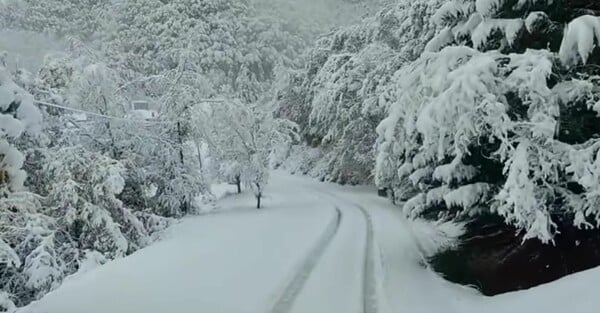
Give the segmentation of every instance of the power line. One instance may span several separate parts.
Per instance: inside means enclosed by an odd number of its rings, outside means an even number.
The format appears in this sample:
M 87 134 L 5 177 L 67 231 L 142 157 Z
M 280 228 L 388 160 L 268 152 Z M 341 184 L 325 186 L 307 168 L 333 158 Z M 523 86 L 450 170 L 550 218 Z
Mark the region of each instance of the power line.
M 178 121 L 181 121 L 182 119 L 174 121 L 152 121 L 144 119 L 136 119 L 117 117 L 89 111 L 63 106 L 47 102 L 36 100 L 34 100 L 34 103 L 45 106 L 50 107 L 57 108 L 63 110 L 75 112 L 92 116 L 108 119 L 124 121 L 129 122 L 137 122 L 151 124 L 174 124 Z M 201 99 L 200 102 L 203 103 L 222 103 L 227 101 L 224 99 Z
M 162 121 L 153 121 L 138 119 L 132 119 L 113 116 L 106 115 L 89 111 L 82 110 L 69 107 L 63 106 L 42 101 L 34 100 L 35 104 L 43 105 L 49 107 L 57 108 L 63 110 L 75 112 L 92 116 L 103 118 L 123 121 L 130 122 L 138 122 L 152 124 L 175 124 L 171 121 L 160 122 Z

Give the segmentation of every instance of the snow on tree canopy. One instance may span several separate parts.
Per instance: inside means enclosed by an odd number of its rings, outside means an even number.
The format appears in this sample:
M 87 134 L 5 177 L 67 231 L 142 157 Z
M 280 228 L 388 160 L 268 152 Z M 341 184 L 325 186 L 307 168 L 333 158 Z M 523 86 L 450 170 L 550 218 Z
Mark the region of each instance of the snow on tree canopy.
M 249 101 L 257 101 L 261 93 L 268 89 L 268 85 L 273 79 L 278 66 L 295 66 L 304 42 L 290 32 L 283 21 L 274 16 L 264 17 L 259 14 L 252 4 L 246 1 L 230 0 L 208 0 L 204 1 L 186 0 L 159 1 L 155 0 L 136 0 L 117 3 L 115 14 L 116 27 L 109 30 L 111 53 L 115 53 L 114 57 L 138 72 L 147 75 L 155 75 L 174 69 L 184 61 L 186 68 L 193 68 L 197 75 L 206 76 L 214 89 L 224 93 L 233 93 Z
M 475 0 L 476 11 L 485 16 L 492 16 L 496 15 L 499 10 L 509 1 L 507 0 Z M 520 10 L 529 5 L 544 4 L 551 3 L 555 0 L 518 0 L 514 5 L 512 9 L 516 10 Z
M 505 1 L 506 0 L 476 0 L 475 3 L 476 11 L 483 15 L 484 16 L 491 16 L 495 13 Z
M 430 42 L 421 57 L 397 71 L 392 82 L 395 95 L 385 118 L 378 126 L 376 181 L 381 187 L 392 187 L 397 195 L 402 189 L 409 197 L 403 209 L 408 216 L 436 213 L 443 217 L 461 217 L 486 212 L 503 216 L 507 224 L 524 231 L 524 239 L 537 238 L 544 242 L 551 242 L 558 229 L 555 220 L 568 221 L 579 227 L 599 227 L 597 186 L 598 137 L 596 109 L 600 108 L 596 76 L 591 73 L 558 73 L 557 59 L 569 66 L 587 63 L 600 38 L 600 23 L 597 17 L 582 16 L 571 21 L 564 33 L 559 53 L 543 50 L 528 49 L 527 38 L 539 41 L 533 45 L 559 50 L 550 37 L 559 34 L 559 28 L 552 18 L 557 18 L 553 1 L 470 1 L 454 0 L 443 5 L 432 18 L 437 25 L 444 26 Z M 544 11 L 528 12 L 529 7 Z
M 557 142 L 555 138 L 559 115 L 558 100 L 566 87 L 548 88 L 546 81 L 552 72 L 552 54 L 547 51 L 529 50 L 522 54 L 502 54 L 497 51 L 481 52 L 465 47 L 447 47 L 436 53 L 424 53 L 421 58 L 397 72 L 394 79 L 398 100 L 390 107 L 389 116 L 378 126 L 379 140 L 376 173 L 381 176 L 392 170 L 387 159 L 394 157 L 400 159 L 398 175 L 412 184 L 417 193 L 404 206 L 405 212 L 412 217 L 433 207 L 461 208 L 457 214 L 480 211 L 496 212 L 504 217 L 508 223 L 526 231 L 526 238 L 538 238 L 546 242 L 551 241 L 556 228 L 550 216 L 555 210 L 565 210 L 554 201 L 557 192 L 567 198 L 579 197 L 574 192 L 562 189 L 558 173 L 573 171 L 576 164 L 596 163 L 596 158 L 573 159 L 574 151 L 587 151 Z M 570 177 L 592 193 L 600 189 L 589 176 L 583 173 Z M 590 197 L 583 201 L 574 202 L 594 209 L 586 209 L 586 216 L 599 216 L 593 205 L 597 198 Z M 506 97 L 507 92 L 519 98 L 519 102 L 526 106 L 525 115 L 514 116 L 516 101 Z M 483 168 L 474 161 L 483 157 L 494 162 L 493 168 Z M 496 184 L 490 184 L 490 175 L 507 175 Z M 568 209 L 575 213 L 583 208 L 574 206 Z
M 561 61 L 568 66 L 573 66 L 581 63 L 586 64 L 589 57 L 593 50 L 597 47 L 600 42 L 600 17 L 585 15 L 571 21 L 568 25 L 567 25 L 559 53 Z
M 524 23 L 522 19 L 483 19 L 483 21 L 473 30 L 471 34 L 471 38 L 473 45 L 477 48 L 481 47 L 495 30 L 501 31 L 504 35 L 506 40 L 509 45 L 513 45 L 515 41 L 520 30 L 524 27 Z
M 456 19 L 468 16 L 474 11 L 474 7 L 472 2 L 466 1 L 448 1 L 440 7 L 432 17 L 432 22 L 438 25 L 445 25 L 448 23 L 452 23 Z
M 525 26 L 527 30 L 529 33 L 533 33 L 538 30 L 538 24 L 540 24 L 540 22 L 547 21 L 549 18 L 546 13 L 542 12 L 531 12 L 528 16 L 525 21 Z
M 26 174 L 21 168 L 24 161 L 24 155 L 10 143 L 21 135 L 26 129 L 37 130 L 41 121 L 41 115 L 33 103 L 33 98 L 13 82 L 9 73 L 5 68 L 0 68 L 0 194 L 5 193 L 9 190 L 20 190 L 26 178 Z
M 66 276 L 127 255 L 148 244 L 175 219 L 211 208 L 210 180 L 236 182 L 252 189 L 260 206 L 274 153 L 310 150 L 301 171 L 346 184 L 373 181 L 390 192 L 390 198 L 403 201 L 403 212 L 409 217 L 474 218 L 483 213 L 496 215 L 528 237 L 550 242 L 565 222 L 584 228 L 600 227 L 600 94 L 595 66 L 576 66 L 598 62 L 593 54 L 600 41 L 598 17 L 578 15 L 585 11 L 572 8 L 572 1 L 532 0 L 405 0 L 387 3 L 376 15 L 326 34 L 301 58 L 307 46 L 288 21 L 257 8 L 252 1 L 225 0 L 27 1 L 0 14 L 7 25 L 65 35 L 72 46 L 64 55 L 48 58 L 38 74 L 0 70 L 0 310 L 28 304 L 58 286 Z M 146 100 L 161 113 L 153 120 L 129 119 L 128 102 Z M 40 126 L 40 115 L 29 92 L 44 106 L 44 132 L 37 139 L 23 134 Z M 305 143 L 316 147 L 288 147 L 296 138 L 298 126 Z M 78 119 L 68 111 L 76 108 L 92 113 Z M 7 56 L 0 53 L 0 64 Z
M 301 126 L 305 141 L 311 145 L 318 145 L 325 151 L 314 175 L 322 175 L 324 179 L 348 183 L 366 182 L 372 179 L 372 168 L 375 163 L 373 149 L 376 139 L 375 128 L 383 117 L 389 101 L 393 94 L 392 87 L 388 86 L 394 72 L 405 63 L 415 59 L 426 49 L 426 44 L 435 34 L 438 26 L 428 20 L 446 1 L 436 0 L 414 2 L 402 1 L 385 6 L 376 16 L 368 18 L 356 25 L 339 29 L 323 37 L 317 42 L 317 46 L 309 52 L 309 62 L 304 70 L 291 77 L 289 85 L 280 91 L 282 100 L 280 105 L 285 106 L 285 117 L 292 119 Z

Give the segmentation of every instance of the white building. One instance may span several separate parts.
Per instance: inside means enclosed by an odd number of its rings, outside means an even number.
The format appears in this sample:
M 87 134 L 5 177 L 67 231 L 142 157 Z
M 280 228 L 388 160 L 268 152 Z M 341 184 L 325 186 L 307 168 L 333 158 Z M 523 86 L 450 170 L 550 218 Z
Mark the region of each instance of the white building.
M 158 116 L 158 111 L 150 109 L 150 105 L 148 101 L 144 100 L 136 100 L 131 102 L 131 113 L 127 116 L 136 119 L 143 119 L 147 120 L 156 119 Z

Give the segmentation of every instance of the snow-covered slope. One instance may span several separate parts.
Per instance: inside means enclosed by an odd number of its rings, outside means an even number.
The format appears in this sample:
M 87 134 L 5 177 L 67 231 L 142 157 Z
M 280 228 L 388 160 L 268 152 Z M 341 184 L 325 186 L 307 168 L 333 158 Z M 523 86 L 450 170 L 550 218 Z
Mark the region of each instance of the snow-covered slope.
M 365 187 L 346 187 L 315 182 L 309 179 L 275 172 L 264 210 L 253 210 L 253 199 L 248 195 L 228 197 L 220 201 L 221 211 L 188 219 L 169 230 L 163 240 L 126 258 L 113 262 L 68 281 L 60 288 L 20 312 L 25 313 L 100 313 L 227 312 L 293 312 L 306 313 L 329 312 L 448 312 L 596 312 L 600 299 L 593 296 L 594 288 L 590 288 L 600 279 L 600 270 L 592 270 L 571 276 L 550 284 L 528 290 L 489 298 L 472 289 L 449 283 L 422 265 L 419 247 L 433 238 L 419 238 L 417 234 L 432 233 L 425 224 L 409 225 L 395 208 L 384 199 L 376 197 L 373 189 Z

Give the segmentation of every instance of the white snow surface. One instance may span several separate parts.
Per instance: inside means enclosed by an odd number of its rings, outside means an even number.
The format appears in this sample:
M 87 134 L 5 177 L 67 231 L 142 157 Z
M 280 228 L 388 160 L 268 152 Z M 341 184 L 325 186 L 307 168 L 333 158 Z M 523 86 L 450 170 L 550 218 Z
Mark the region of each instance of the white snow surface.
M 435 236 L 457 236 L 460 232 L 460 226 L 407 221 L 400 210 L 377 196 L 372 187 L 346 187 L 316 182 L 308 178 L 290 176 L 281 172 L 274 172 L 263 210 L 255 211 L 251 193 L 226 197 L 218 202 L 220 209 L 210 214 L 187 218 L 167 231 L 162 240 L 128 257 L 108 263 L 68 280 L 58 289 L 18 313 L 121 313 L 209 312 L 213 313 L 260 312 L 294 312 L 307 313 L 330 312 L 428 312 L 545 312 L 597 312 L 600 302 L 593 287 L 600 278 L 600 269 L 585 271 L 530 290 L 510 293 L 494 297 L 484 297 L 473 289 L 449 283 L 423 265 L 422 252 L 429 254 L 440 245 L 449 246 L 452 242 Z

